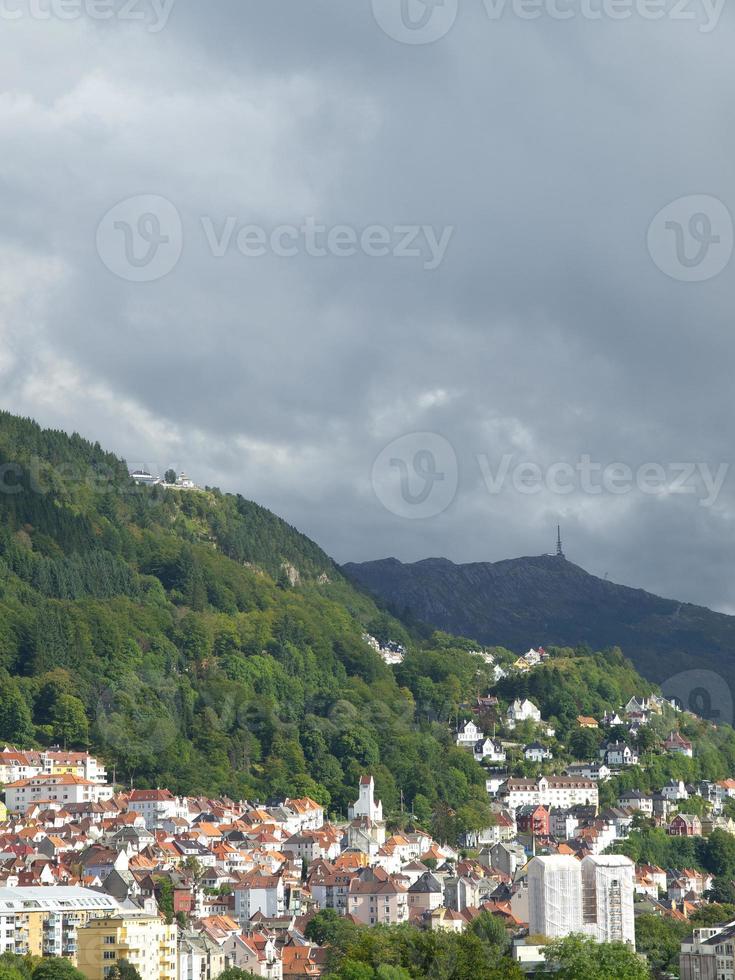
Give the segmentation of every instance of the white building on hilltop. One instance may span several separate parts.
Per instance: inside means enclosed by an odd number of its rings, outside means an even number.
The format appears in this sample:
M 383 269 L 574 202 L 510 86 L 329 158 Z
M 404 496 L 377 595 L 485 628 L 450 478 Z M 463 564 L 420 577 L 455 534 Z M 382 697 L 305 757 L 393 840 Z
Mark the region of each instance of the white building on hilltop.
M 516 699 L 508 708 L 506 714 L 506 727 L 511 730 L 518 724 L 528 720 L 538 723 L 541 721 L 541 712 L 534 703 L 527 699 Z
M 552 775 L 548 777 L 542 776 L 538 779 L 510 776 L 498 790 L 498 794 L 509 808 L 516 809 L 520 806 L 533 805 L 560 808 L 566 808 L 578 805 L 593 805 L 597 807 L 599 803 L 599 791 L 596 783 L 592 780 L 573 777 Z
M 484 738 L 484 734 L 474 722 L 470 720 L 459 726 L 456 736 L 456 745 L 459 747 L 474 748 L 477 742 Z
M 374 778 L 370 775 L 361 777 L 360 782 L 358 800 L 348 808 L 348 819 L 352 821 L 363 817 L 373 822 L 379 823 L 383 821 L 382 801 L 375 802 L 374 795 Z
M 529 928 L 530 935 L 541 935 L 551 938 L 560 938 L 583 931 L 581 872 L 580 862 L 572 856 L 554 855 L 534 858 L 528 866 Z
M 582 886 L 582 903 L 584 931 L 598 942 L 622 942 L 635 946 L 634 904 L 634 887 L 635 867 L 630 859 L 622 855 L 592 855 L 584 858 L 581 864 Z

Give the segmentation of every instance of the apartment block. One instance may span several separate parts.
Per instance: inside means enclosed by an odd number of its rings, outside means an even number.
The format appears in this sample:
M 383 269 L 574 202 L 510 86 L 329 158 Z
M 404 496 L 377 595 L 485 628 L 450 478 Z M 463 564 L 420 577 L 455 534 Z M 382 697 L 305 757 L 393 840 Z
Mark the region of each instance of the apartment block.
M 90 921 L 78 931 L 78 969 L 90 980 L 105 980 L 120 961 L 125 960 L 135 967 L 143 980 L 177 980 L 178 966 L 177 937 L 178 929 L 177 925 L 168 925 L 160 917 L 122 912 Z

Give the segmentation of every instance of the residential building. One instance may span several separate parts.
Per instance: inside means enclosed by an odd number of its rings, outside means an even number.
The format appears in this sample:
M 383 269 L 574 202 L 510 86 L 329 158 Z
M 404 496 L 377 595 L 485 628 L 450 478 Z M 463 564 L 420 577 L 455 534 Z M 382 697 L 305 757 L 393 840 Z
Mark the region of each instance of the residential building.
M 273 875 L 266 875 L 256 872 L 252 872 L 234 889 L 235 901 L 235 914 L 237 919 L 243 927 L 247 926 L 253 916 L 259 913 L 267 918 L 283 915 L 284 909 L 284 885 L 282 877 Z
M 365 925 L 396 925 L 408 921 L 408 889 L 390 876 L 366 869 L 350 881 L 348 897 L 348 913 L 359 922 Z
M 565 776 L 542 776 L 537 779 L 514 777 L 509 777 L 501 787 L 498 794 L 508 807 L 515 809 L 520 806 L 535 804 L 549 807 L 566 808 L 580 804 L 598 805 L 599 797 L 597 785 L 594 781 Z
M 558 938 L 583 931 L 582 908 L 581 865 L 575 857 L 556 855 L 535 858 L 528 864 L 529 934 Z
M 702 827 L 700 819 L 697 815 L 679 813 L 670 822 L 668 828 L 669 835 L 690 837 L 702 835 Z
M 456 746 L 474 749 L 475 744 L 484 738 L 484 734 L 479 728 L 474 721 L 470 720 L 459 726 L 456 736 Z
M 282 956 L 273 936 L 264 932 L 251 932 L 230 936 L 223 945 L 226 956 L 227 966 L 242 970 L 246 973 L 269 980 L 281 980 L 283 973 L 283 965 Z M 186 980 L 180 976 L 179 980 Z
M 653 801 L 652 797 L 636 789 L 622 791 L 618 799 L 619 805 L 627 808 L 637 810 L 647 815 L 653 814 Z
M 663 744 L 666 751 L 675 754 L 680 754 L 690 758 L 693 758 L 693 747 L 692 742 L 685 738 L 677 731 L 672 731 Z
M 408 889 L 408 906 L 410 918 L 415 918 L 427 911 L 432 911 L 442 905 L 444 900 L 442 885 L 430 871 L 425 871 Z
M 149 790 L 145 789 L 136 789 L 131 793 L 128 803 L 128 811 L 142 814 L 147 829 L 155 829 L 160 827 L 164 821 L 171 819 L 179 815 L 181 808 L 180 803 L 168 789 Z
M 125 960 L 135 967 L 143 980 L 178 980 L 177 925 L 168 925 L 161 917 L 136 914 L 125 911 L 90 921 L 78 931 L 78 967 L 89 980 L 105 980 L 120 961 Z
M 718 925 L 694 929 L 693 934 L 682 942 L 679 961 L 680 980 L 731 980 L 734 972 L 732 960 L 735 943 L 735 920 L 725 925 Z
M 609 766 L 630 766 L 638 764 L 638 755 L 627 743 L 621 742 L 607 742 L 600 750 L 600 757 Z
M 9 952 L 21 955 L 47 956 L 64 956 L 76 962 L 78 928 L 94 916 L 104 916 L 118 911 L 118 902 L 108 894 L 77 886 L 0 887 L 0 952 Z
M 535 723 L 540 723 L 541 719 L 541 713 L 534 703 L 527 699 L 516 699 L 509 707 L 506 712 L 506 727 L 510 730 L 514 729 L 518 723 L 530 720 Z
M 595 855 L 585 857 L 581 864 L 582 898 L 582 913 L 585 932 L 600 942 L 621 942 L 635 946 L 634 904 L 634 887 L 635 867 L 630 859 L 621 855 Z
M 504 763 L 506 760 L 506 753 L 500 741 L 488 737 L 480 740 L 474 745 L 474 755 L 477 762 L 485 761 L 493 763 Z
M 18 814 L 24 813 L 29 806 L 37 804 L 95 803 L 112 798 L 113 786 L 100 783 L 69 773 L 55 775 L 41 774 L 18 780 L 5 785 L 5 802 L 9 811 Z
M 516 819 L 517 829 L 519 833 L 531 834 L 537 836 L 548 836 L 550 833 L 550 813 L 548 808 L 538 805 L 529 805 L 519 807 L 516 811 Z
M 570 765 L 564 770 L 564 774 L 572 777 L 592 780 L 600 782 L 609 779 L 611 775 L 611 771 L 609 767 L 603 763 L 575 763 Z
M 679 813 L 670 821 L 668 833 L 673 837 L 702 837 L 702 823 L 698 816 L 694 813 Z
M 538 763 L 552 759 L 553 755 L 550 749 L 537 741 L 524 746 L 524 755 L 527 761 Z
M 667 799 L 671 801 L 688 800 L 689 794 L 683 781 L 672 779 L 662 787 L 661 794 Z
M 178 980 L 215 980 L 226 968 L 226 954 L 222 946 L 215 942 L 204 932 L 194 932 L 189 931 L 180 933 L 178 940 Z

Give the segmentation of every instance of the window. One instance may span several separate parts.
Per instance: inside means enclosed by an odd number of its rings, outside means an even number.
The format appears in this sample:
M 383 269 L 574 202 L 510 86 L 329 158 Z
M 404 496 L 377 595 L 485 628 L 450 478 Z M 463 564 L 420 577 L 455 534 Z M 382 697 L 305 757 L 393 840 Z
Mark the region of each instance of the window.
M 116 952 L 113 950 L 105 950 L 103 954 L 103 960 L 112 960 L 116 959 Z
M 116 939 L 115 935 L 107 935 L 103 937 L 103 941 L 105 945 L 114 945 Z

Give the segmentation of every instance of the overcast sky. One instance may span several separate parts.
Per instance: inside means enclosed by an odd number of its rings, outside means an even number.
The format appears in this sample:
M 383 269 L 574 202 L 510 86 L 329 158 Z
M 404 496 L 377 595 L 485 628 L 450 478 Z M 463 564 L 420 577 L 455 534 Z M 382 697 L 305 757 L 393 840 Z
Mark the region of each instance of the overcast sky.
M 449 0 L 435 9 L 418 0 L 149 0 L 54 0 L 4 0 L 0 5 L 3 86 L 0 98 L 0 402 L 3 407 L 98 440 L 134 465 L 184 469 L 195 479 L 264 503 L 314 538 L 339 561 L 445 555 L 455 561 L 495 560 L 551 550 L 561 521 L 568 558 L 616 581 L 735 612 L 734 539 L 735 473 L 732 432 L 735 335 L 731 212 L 735 213 L 734 14 L 710 0 L 566 0 L 546 1 Z

